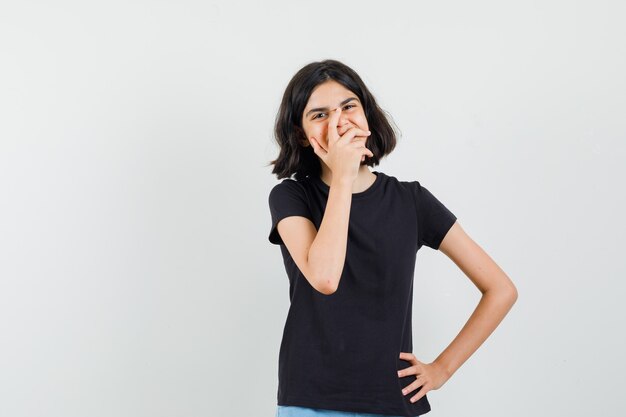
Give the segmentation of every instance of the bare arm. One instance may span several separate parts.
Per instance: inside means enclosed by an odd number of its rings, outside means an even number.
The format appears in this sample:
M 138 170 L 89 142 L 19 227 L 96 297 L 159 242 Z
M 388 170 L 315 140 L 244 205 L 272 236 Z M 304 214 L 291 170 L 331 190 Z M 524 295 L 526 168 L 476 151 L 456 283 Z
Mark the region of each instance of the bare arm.
M 331 185 L 324 215 L 315 239 L 311 245 L 308 254 L 308 264 L 313 276 L 317 282 L 318 290 L 327 295 L 334 293 L 337 289 L 344 266 L 346 254 L 348 229 L 352 195 L 352 187 L 350 182 L 337 179 Z
M 448 256 L 467 276 L 476 286 L 482 294 L 480 301 L 464 326 L 455 338 L 437 358 L 430 364 L 418 361 L 412 353 L 401 352 L 400 357 L 411 362 L 412 366 L 398 372 L 399 377 L 412 374 L 418 375 L 417 379 L 406 387 L 405 395 L 411 394 L 411 402 L 417 401 L 430 390 L 435 390 L 441 387 L 484 342 L 500 323 L 516 301 L 518 296 L 517 289 L 505 273 L 478 244 L 467 235 L 458 222 L 455 222 L 448 232 L 439 246 L 439 250 Z M 421 386 L 421 389 L 414 393 L 412 392 Z
M 349 127 L 340 135 L 337 129 L 341 108 L 337 108 L 331 115 L 328 126 L 328 138 L 323 147 L 315 136 L 309 139 L 315 153 L 332 171 L 332 179 L 324 215 L 318 232 L 309 219 L 285 220 L 278 224 L 279 231 L 294 261 L 310 283 L 316 290 L 326 295 L 334 293 L 338 287 L 344 266 L 347 248 L 347 238 L 352 197 L 352 186 L 358 174 L 361 160 L 365 155 L 374 155 L 365 145 L 365 141 L 371 132 L 354 127 Z
M 278 232 L 299 269 L 314 289 L 326 295 L 330 295 L 336 291 L 344 267 L 347 244 L 347 237 L 352 194 L 352 187 L 350 182 L 337 179 L 331 185 L 324 215 L 318 231 L 310 219 L 300 216 L 289 216 L 280 221 L 277 225 Z
M 482 297 L 477 306 L 460 332 L 445 350 L 437 358 L 434 362 L 443 366 L 450 377 L 483 343 L 501 322 L 516 301 L 518 296 L 517 289 L 506 274 L 484 250 L 473 240 L 467 235 L 457 221 L 451 228 L 438 249 L 445 254 L 457 265 L 482 293 Z

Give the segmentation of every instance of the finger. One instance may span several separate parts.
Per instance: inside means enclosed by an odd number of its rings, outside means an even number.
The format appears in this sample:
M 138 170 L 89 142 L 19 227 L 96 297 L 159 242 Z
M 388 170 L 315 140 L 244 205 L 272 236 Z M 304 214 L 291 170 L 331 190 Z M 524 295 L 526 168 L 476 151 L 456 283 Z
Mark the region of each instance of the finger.
M 366 142 L 367 141 L 369 137 L 366 135 L 355 135 L 351 140 L 351 142 L 360 141 Z
M 354 137 L 361 136 L 367 137 L 371 135 L 371 131 L 365 130 L 358 128 L 353 127 L 349 129 L 340 137 L 342 138 L 346 138 L 350 140 L 354 138 Z
M 367 157 L 373 157 L 374 153 L 366 146 L 366 144 L 365 140 L 361 139 L 355 139 L 350 145 L 359 150 L 361 154 L 361 161 L 362 161 Z
M 424 385 L 424 381 L 419 380 L 419 377 L 410 384 L 406 386 L 402 389 L 402 395 L 406 395 L 414 391 Z
M 367 147 L 367 138 L 363 138 L 363 149 L 365 149 L 365 153 L 371 157 L 375 156 L 374 155 L 374 152 L 371 151 L 370 148 Z
M 327 154 L 327 152 L 320 144 L 315 137 L 311 137 L 310 142 L 313 147 L 314 151 L 315 154 L 319 156 L 323 159 Z
M 326 147 L 323 141 L 321 141 L 314 137 L 311 138 L 314 139 L 319 148 L 323 149 L 326 152 L 328 152 L 328 147 L 326 143 Z
M 357 136 L 351 140 L 351 145 L 356 145 L 356 147 L 367 147 L 367 144 L 368 138 L 366 137 Z
M 411 401 L 409 402 L 414 403 L 423 397 L 428 391 L 428 390 L 426 387 L 426 385 L 423 385 L 421 389 L 417 392 L 418 393 L 409 400 Z
M 372 157 L 374 156 L 373 152 L 366 147 L 364 146 L 357 146 L 357 147 L 360 151 L 363 157 L 367 156 Z
M 322 156 L 326 156 L 328 152 L 327 148 L 325 147 L 323 143 L 318 140 L 317 138 L 313 137 L 312 138 L 313 142 L 314 142 L 318 152 L 318 155 Z
M 349 144 L 354 148 L 357 149 L 360 154 L 361 160 L 362 161 L 364 160 L 366 156 L 369 157 L 373 157 L 374 155 L 372 151 L 366 147 L 364 143 L 360 141 L 355 141 Z
M 337 107 L 332 113 L 329 118 L 328 133 L 328 140 L 330 144 L 331 140 L 333 143 L 337 141 L 340 137 L 338 133 L 337 127 L 341 111 L 341 107 Z
M 405 352 L 400 352 L 400 358 L 410 362 L 413 365 L 417 364 L 416 363 L 416 359 L 413 353 Z
M 415 373 L 411 371 L 413 368 L 411 365 L 410 367 L 404 368 L 400 370 L 398 370 L 398 377 L 403 377 L 407 376 L 412 375 Z
M 365 135 L 365 132 L 370 132 L 370 130 L 364 129 L 358 126 L 354 125 L 350 125 L 346 124 L 345 126 L 338 127 L 337 129 L 340 136 L 342 136 L 350 129 L 359 129 L 362 133 L 359 135 Z

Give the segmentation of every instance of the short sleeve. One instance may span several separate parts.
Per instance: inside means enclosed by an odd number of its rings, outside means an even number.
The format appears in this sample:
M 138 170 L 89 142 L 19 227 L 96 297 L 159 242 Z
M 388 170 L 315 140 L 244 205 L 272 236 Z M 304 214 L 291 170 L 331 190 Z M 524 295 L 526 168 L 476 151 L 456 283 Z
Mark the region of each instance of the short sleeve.
M 433 249 L 438 250 L 441 242 L 449 230 L 458 218 L 427 189 L 421 185 L 418 181 L 413 181 L 413 188 L 416 205 L 418 224 L 418 248 L 425 245 Z
M 271 229 L 268 238 L 271 243 L 276 244 L 284 244 L 278 232 L 277 227 L 278 222 L 284 218 L 291 216 L 302 216 L 308 218 L 313 221 L 307 195 L 303 186 L 293 179 L 286 179 L 274 186 L 270 192 L 268 200 L 271 218 Z

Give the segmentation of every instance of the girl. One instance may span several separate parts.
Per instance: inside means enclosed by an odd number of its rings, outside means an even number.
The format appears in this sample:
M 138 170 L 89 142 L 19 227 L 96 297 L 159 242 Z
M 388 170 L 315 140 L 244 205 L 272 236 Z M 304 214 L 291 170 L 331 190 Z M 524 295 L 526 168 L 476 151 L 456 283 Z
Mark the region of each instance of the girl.
M 368 170 L 395 148 L 396 136 L 383 112 L 359 76 L 349 67 L 335 60 L 309 63 L 297 72 L 286 88 L 275 123 L 275 136 L 280 148 L 272 173 L 283 180 L 270 190 L 269 203 L 272 222 L 269 241 L 280 246 L 289 282 L 290 305 L 279 353 L 277 405 L 276 417 L 304 417 L 417 416 L 431 411 L 426 392 L 439 389 L 488 337 L 508 312 L 517 299 L 517 288 L 492 259 L 462 229 L 455 215 L 419 181 L 403 181 L 379 171 Z M 412 354 L 412 315 L 413 281 L 417 251 L 424 245 L 444 253 L 460 268 L 482 293 L 482 298 L 460 333 L 433 362 L 422 362 Z

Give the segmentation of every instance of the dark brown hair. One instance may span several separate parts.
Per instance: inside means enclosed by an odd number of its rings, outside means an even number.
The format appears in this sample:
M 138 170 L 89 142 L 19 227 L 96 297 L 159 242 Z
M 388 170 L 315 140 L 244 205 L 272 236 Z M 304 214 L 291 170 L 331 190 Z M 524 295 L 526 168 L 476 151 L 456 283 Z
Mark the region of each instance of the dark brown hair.
M 381 158 L 393 151 L 397 141 L 395 132 L 389 122 L 386 112 L 377 105 L 374 97 L 356 72 L 344 64 L 336 60 L 329 59 L 321 61 L 309 63 L 299 70 L 292 78 L 286 88 L 275 120 L 274 137 L 280 148 L 278 157 L 269 163 L 275 165 L 271 174 L 276 174 L 278 179 L 289 178 L 294 174 L 297 181 L 308 176 L 319 176 L 321 172 L 321 162 L 311 146 L 303 146 L 302 141 L 307 140 L 302 127 L 302 114 L 313 90 L 320 84 L 331 79 L 336 81 L 357 95 L 363 106 L 369 129 L 372 133 L 366 141 L 366 146 L 374 153 L 373 157 L 366 156 L 364 163 L 369 166 L 375 166 L 379 164 Z

